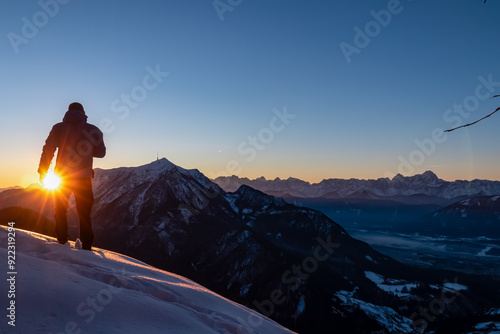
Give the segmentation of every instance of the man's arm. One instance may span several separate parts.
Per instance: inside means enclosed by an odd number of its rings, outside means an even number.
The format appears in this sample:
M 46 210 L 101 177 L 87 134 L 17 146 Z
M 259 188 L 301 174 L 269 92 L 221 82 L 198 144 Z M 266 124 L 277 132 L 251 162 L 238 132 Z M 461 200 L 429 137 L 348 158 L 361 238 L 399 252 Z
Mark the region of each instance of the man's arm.
M 97 143 L 94 147 L 93 152 L 93 157 L 100 158 L 101 158 L 105 157 L 106 153 L 106 149 L 103 138 L 103 134 L 97 127 L 96 130 L 96 134 L 98 138 Z
M 57 148 L 57 139 L 55 125 L 51 131 L 43 147 L 42 153 L 39 165 L 38 172 L 40 175 L 40 180 L 43 180 L 49 168 Z

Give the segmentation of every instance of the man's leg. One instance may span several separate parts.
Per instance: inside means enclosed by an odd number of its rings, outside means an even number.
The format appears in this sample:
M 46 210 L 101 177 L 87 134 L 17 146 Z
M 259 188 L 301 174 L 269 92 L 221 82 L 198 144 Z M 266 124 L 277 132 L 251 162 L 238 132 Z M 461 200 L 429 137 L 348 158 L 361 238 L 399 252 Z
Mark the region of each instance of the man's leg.
M 69 198 L 71 194 L 71 190 L 69 189 L 68 185 L 64 184 L 60 191 L 55 194 L 55 230 L 59 243 L 64 244 L 68 241 L 68 229 L 67 214 L 68 204 Z
M 82 248 L 85 249 L 90 250 L 94 239 L 91 220 L 91 212 L 94 201 L 91 179 L 89 177 L 84 179 L 79 179 L 76 183 L 74 191 L 76 205 L 79 218 L 80 226 L 80 238 L 82 242 Z

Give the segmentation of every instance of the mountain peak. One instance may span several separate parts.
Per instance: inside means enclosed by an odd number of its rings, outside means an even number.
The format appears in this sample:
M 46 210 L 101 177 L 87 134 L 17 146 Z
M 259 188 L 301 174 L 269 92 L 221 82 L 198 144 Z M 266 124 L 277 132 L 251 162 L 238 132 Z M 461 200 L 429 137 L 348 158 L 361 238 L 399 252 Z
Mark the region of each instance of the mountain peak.
M 27 189 L 44 189 L 43 186 L 38 183 L 34 183 L 30 184 L 30 185 L 25 188 Z M 19 189 L 15 187 L 12 187 L 14 188 L 10 188 L 13 189 Z
M 401 174 L 399 173 L 395 175 L 392 179 L 393 182 L 396 182 L 394 181 L 398 182 L 404 180 L 405 177 Z
M 422 181 L 430 183 L 435 182 L 439 180 L 438 176 L 433 172 L 429 170 L 421 174 L 417 174 L 412 176 L 403 176 L 403 175 L 399 173 L 393 177 L 392 181 L 395 182 L 404 182 L 404 180 L 422 180 Z
M 421 175 L 430 181 L 432 181 L 434 182 L 439 180 L 438 176 L 433 172 L 429 170 L 421 174 Z
M 153 177 L 161 174 L 166 171 L 178 170 L 182 171 L 180 170 L 187 171 L 182 168 L 176 165 L 165 158 L 163 158 L 151 162 L 147 164 L 142 165 L 135 167 L 122 167 L 109 170 L 107 171 L 118 170 L 124 170 L 131 171 L 137 175 L 141 175 L 145 174 Z
M 258 197 L 263 196 L 268 197 L 270 196 L 265 194 L 265 193 L 250 186 L 244 184 L 240 186 L 236 192 L 238 194 L 241 196 L 245 196 L 250 198 L 254 197 Z
M 178 168 L 178 166 L 174 164 L 167 159 L 165 158 L 160 158 L 162 159 L 157 160 L 145 165 L 141 166 L 142 167 L 147 167 L 148 169 L 157 170 L 162 170 L 160 171 L 168 170 L 174 168 Z
M 278 206 L 282 206 L 286 204 L 286 203 L 283 199 L 274 197 L 252 187 L 247 185 L 241 185 L 235 193 L 246 203 L 248 207 L 252 207 L 254 208 L 268 206 L 271 204 L 274 204 Z

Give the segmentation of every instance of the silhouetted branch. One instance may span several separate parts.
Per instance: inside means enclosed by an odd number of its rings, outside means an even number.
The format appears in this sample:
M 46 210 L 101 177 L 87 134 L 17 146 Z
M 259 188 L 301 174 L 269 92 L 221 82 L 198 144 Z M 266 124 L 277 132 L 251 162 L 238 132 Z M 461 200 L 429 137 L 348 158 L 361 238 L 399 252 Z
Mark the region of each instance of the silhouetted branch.
M 472 123 L 471 123 L 457 127 L 452 129 L 446 130 L 443 132 L 450 132 L 458 129 L 461 128 L 467 127 L 475 124 L 491 116 L 500 110 L 500 107 L 498 108 L 490 114 Z M 492 97 L 492 99 L 498 97 L 500 97 L 500 95 L 496 95 Z

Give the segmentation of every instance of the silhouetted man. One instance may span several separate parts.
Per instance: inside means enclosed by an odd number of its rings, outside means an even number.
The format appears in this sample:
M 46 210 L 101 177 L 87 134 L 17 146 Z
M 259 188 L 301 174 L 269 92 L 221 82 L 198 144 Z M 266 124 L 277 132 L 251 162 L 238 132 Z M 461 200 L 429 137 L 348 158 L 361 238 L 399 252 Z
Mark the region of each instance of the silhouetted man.
M 55 225 L 56 233 L 59 243 L 64 244 L 68 241 L 68 232 L 67 213 L 69 198 L 72 192 L 74 194 L 80 225 L 80 237 L 83 249 L 91 250 L 94 237 L 91 220 L 91 212 L 94 201 L 91 179 L 93 175 L 93 157 L 101 158 L 105 156 L 106 150 L 103 140 L 103 134 L 97 127 L 88 123 L 83 106 L 77 102 L 70 104 L 62 122 L 54 125 L 44 145 L 38 170 L 41 182 L 44 179 L 56 151 L 58 149 L 55 172 L 61 179 L 61 186 L 55 197 Z

